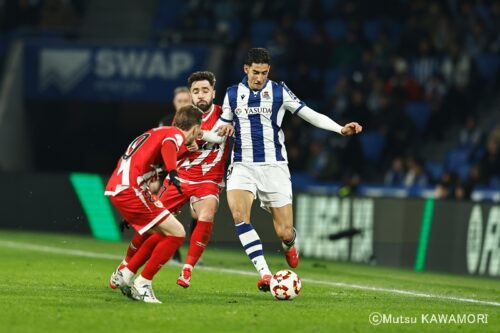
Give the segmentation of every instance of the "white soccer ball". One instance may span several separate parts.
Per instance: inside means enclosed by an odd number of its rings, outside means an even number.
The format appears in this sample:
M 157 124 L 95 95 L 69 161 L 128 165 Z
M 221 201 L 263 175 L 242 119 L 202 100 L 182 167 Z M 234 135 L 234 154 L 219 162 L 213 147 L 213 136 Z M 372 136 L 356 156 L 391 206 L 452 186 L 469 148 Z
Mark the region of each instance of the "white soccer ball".
M 280 270 L 274 274 L 271 280 L 270 285 L 270 290 L 272 294 L 276 299 L 281 300 L 291 300 L 298 296 L 301 289 L 301 280 L 297 274 L 290 270 Z

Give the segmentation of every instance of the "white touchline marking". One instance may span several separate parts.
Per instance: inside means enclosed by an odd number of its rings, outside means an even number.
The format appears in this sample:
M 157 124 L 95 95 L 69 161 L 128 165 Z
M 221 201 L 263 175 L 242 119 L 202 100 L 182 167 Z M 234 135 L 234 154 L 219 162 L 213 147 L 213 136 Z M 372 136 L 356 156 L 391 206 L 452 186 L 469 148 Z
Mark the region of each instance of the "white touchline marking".
M 301 278 L 302 282 L 336 287 L 381 292 L 424 298 L 431 298 L 441 300 L 446 300 L 465 303 L 469 303 L 496 306 L 500 306 L 500 302 L 474 299 L 443 295 L 426 293 L 414 291 L 379 287 L 339 282 L 317 280 L 306 278 Z M 12 248 L 22 250 L 36 251 L 61 255 L 75 256 L 99 259 L 104 259 L 121 261 L 124 256 L 118 255 L 70 249 L 19 242 L 12 241 L 0 240 L 0 247 Z M 196 268 L 198 269 L 209 271 L 226 273 L 249 276 L 257 276 L 256 272 L 232 269 L 221 268 L 213 267 L 201 266 Z

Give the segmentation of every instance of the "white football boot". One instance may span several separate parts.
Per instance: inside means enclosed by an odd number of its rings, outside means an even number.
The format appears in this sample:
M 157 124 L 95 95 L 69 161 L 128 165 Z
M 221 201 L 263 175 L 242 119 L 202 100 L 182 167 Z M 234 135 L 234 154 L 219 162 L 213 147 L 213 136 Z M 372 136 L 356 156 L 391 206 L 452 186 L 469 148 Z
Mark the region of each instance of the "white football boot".
M 162 302 L 157 299 L 153 291 L 151 281 L 145 279 L 139 276 L 134 282 L 131 287 L 131 296 L 133 299 L 142 301 L 148 303 L 154 303 L 161 304 Z
M 131 297 L 131 289 L 130 285 L 134 274 L 129 270 L 125 268 L 121 270 L 115 270 L 112 274 L 110 278 L 109 285 L 112 289 L 120 288 L 122 294 L 128 297 Z

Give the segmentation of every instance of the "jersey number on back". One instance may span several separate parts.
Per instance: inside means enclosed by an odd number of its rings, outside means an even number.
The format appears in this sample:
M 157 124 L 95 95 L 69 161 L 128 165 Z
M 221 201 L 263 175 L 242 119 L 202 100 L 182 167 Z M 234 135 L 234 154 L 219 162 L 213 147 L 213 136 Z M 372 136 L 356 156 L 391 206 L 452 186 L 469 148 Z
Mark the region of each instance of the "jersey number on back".
M 122 156 L 120 167 L 117 174 L 122 174 L 122 180 L 121 185 L 130 185 L 129 179 L 131 160 L 132 155 L 139 149 L 146 140 L 150 137 L 150 133 L 145 133 L 138 137 L 130 144 L 125 152 Z

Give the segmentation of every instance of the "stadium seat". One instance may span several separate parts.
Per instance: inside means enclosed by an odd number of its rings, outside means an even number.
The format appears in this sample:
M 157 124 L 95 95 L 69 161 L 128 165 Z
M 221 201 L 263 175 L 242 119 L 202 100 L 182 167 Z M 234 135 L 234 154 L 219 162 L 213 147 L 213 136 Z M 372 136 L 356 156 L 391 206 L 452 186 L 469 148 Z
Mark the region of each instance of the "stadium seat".
M 480 75 L 484 79 L 490 81 L 494 81 L 497 77 L 498 72 L 500 64 L 500 57 L 495 54 L 489 53 L 487 54 L 482 54 L 476 57 L 475 61 Z
M 347 70 L 339 68 L 335 68 L 337 69 L 331 69 L 327 71 L 326 70 L 324 81 L 324 94 L 325 96 L 329 96 L 331 94 L 335 87 L 339 79 L 344 76 L 348 76 L 349 74 Z
M 345 22 L 341 20 L 330 20 L 325 23 L 325 29 L 330 37 L 333 39 L 338 40 L 342 39 L 345 35 L 347 31 L 347 27 Z
M 276 21 L 264 19 L 262 20 L 257 20 L 253 22 L 251 28 L 251 41 L 252 47 L 265 47 L 272 38 L 277 25 Z
M 301 172 L 297 171 L 291 173 L 291 177 L 293 186 L 295 190 L 301 190 L 307 188 L 311 183 L 312 185 L 315 181 L 314 179 L 309 173 L 305 172 Z
M 328 13 L 332 11 L 337 3 L 337 0 L 323 0 L 321 1 L 322 3 L 323 9 Z
M 425 165 L 425 169 L 428 174 L 432 179 L 435 182 L 439 181 L 444 171 L 444 167 L 442 162 L 432 161 L 427 161 Z
M 469 176 L 470 166 L 468 163 L 464 163 L 464 164 L 459 165 L 457 171 L 456 170 L 458 177 L 462 180 L 467 180 Z
M 500 189 L 500 176 L 495 176 L 490 179 L 490 184 L 489 182 L 490 187 L 494 188 L 495 189 Z
M 453 148 L 449 150 L 448 149 L 445 165 L 446 169 L 458 173 L 460 172 L 460 168 L 464 165 L 468 165 L 469 163 L 469 153 L 467 149 L 459 148 Z
M 395 21 L 389 24 L 389 29 L 390 39 L 393 46 L 393 47 L 397 47 L 398 46 L 400 42 L 401 32 L 401 25 L 399 22 L 395 22 Z
M 167 28 L 172 28 L 177 18 L 181 16 L 185 8 L 186 4 L 182 2 L 178 3 L 174 0 L 164 0 L 158 2 L 158 5 L 153 23 L 153 31 L 158 33 L 162 31 Z
M 303 39 L 310 39 L 313 34 L 315 29 L 314 25 L 310 20 L 306 20 L 302 19 L 303 20 L 298 20 L 295 25 L 295 27 Z
M 379 20 L 370 20 L 363 23 L 363 32 L 364 36 L 368 41 L 373 42 L 376 40 L 381 30 L 382 26 Z
M 385 146 L 385 137 L 378 132 L 374 131 L 369 131 L 362 133 L 359 137 L 362 148 L 363 154 L 365 159 L 369 161 L 378 161 L 380 158 L 382 153 Z
M 413 102 L 406 105 L 405 111 L 410 117 L 412 119 L 415 126 L 419 131 L 423 131 L 425 128 L 431 112 L 431 107 L 429 103 L 425 102 Z
M 228 28 L 228 33 L 230 40 L 234 41 L 235 40 L 240 36 L 241 32 L 241 23 L 240 21 L 235 19 L 231 19 L 231 20 L 224 21 L 224 24 L 227 24 Z

